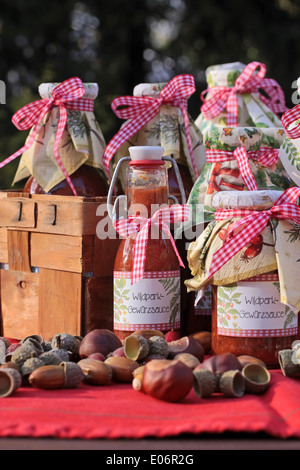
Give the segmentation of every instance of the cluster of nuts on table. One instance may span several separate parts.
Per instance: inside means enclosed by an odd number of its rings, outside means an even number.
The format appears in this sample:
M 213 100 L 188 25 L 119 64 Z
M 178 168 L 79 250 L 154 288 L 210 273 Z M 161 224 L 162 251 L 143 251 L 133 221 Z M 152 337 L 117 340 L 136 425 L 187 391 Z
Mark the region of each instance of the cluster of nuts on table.
M 158 399 L 170 402 L 179 402 L 193 389 L 198 398 L 206 398 L 215 393 L 221 393 L 228 397 L 240 397 L 247 393 L 263 393 L 270 385 L 270 373 L 260 360 L 251 356 L 243 356 L 237 357 L 230 353 L 206 356 L 210 351 L 211 333 L 201 332 L 175 339 L 171 334 L 164 334 L 156 330 L 141 330 L 133 333 L 122 342 L 112 331 L 105 329 L 95 329 L 86 334 L 83 338 L 66 333 L 58 333 L 48 340 L 36 335 L 29 336 L 13 344 L 5 338 L 0 338 L 0 397 L 10 396 L 21 386 L 30 386 L 41 389 L 76 388 L 82 383 L 93 385 L 105 385 L 115 382 L 132 383 L 133 389 Z

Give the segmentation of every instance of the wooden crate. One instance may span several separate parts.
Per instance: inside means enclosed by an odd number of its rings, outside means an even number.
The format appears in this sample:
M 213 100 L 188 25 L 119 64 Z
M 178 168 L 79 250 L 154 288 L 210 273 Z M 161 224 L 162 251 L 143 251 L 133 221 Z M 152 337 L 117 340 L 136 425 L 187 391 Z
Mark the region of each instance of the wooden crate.
M 105 211 L 106 207 L 106 197 L 91 198 L 70 196 L 32 195 L 24 194 L 17 191 L 1 191 L 0 196 L 0 277 L 1 335 L 13 338 L 21 338 L 33 334 L 39 334 L 46 338 L 60 332 L 66 332 L 77 335 L 84 335 L 93 328 L 113 328 L 113 264 L 120 241 Z M 100 239 L 97 235 L 97 229 L 108 220 L 107 228 L 115 238 Z

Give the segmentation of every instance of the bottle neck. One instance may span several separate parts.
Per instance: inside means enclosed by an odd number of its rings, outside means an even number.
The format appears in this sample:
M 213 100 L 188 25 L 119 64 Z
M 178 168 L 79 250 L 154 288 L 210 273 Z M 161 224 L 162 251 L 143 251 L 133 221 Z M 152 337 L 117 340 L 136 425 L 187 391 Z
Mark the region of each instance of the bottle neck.
M 146 218 L 151 217 L 160 207 L 160 206 L 168 204 L 168 199 L 169 195 L 168 190 L 168 181 L 166 169 L 164 165 L 156 165 L 134 165 L 129 168 L 127 182 L 127 189 L 128 207 L 130 215 L 141 215 Z

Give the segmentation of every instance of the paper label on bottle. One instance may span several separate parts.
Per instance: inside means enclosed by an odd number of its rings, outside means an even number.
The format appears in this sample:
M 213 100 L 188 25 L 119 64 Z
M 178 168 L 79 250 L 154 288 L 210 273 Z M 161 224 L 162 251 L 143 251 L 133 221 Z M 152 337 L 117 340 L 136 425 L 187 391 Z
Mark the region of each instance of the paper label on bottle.
M 218 324 L 217 331 L 219 335 L 239 337 L 275 337 L 290 336 L 298 334 L 298 325 L 297 314 L 286 305 L 280 302 L 280 297 L 278 275 L 271 274 L 267 274 L 248 279 L 229 286 L 218 286 L 217 291 L 217 320 Z
M 180 328 L 180 270 L 174 270 L 174 271 L 146 272 L 144 278 L 131 285 L 131 272 L 114 271 L 114 330 L 131 331 L 143 329 L 152 329 L 163 330 L 176 329 Z

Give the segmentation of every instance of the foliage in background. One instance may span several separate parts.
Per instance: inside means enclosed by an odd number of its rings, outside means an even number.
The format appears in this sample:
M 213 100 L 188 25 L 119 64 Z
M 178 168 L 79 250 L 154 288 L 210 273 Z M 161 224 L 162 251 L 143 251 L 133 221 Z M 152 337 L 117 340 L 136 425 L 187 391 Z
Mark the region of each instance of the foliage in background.
M 50 81 L 60 82 L 72 76 L 78 76 L 84 81 L 98 82 L 100 89 L 99 97 L 95 103 L 95 112 L 107 143 L 123 123 L 113 114 L 110 105 L 114 97 L 132 93 L 134 86 L 140 82 L 166 81 L 179 73 L 191 73 L 195 77 L 197 92 L 189 99 L 189 111 L 194 119 L 198 116 L 200 108 L 200 92 L 206 87 L 205 68 L 214 64 L 237 61 L 245 63 L 255 60 L 263 62 L 267 65 L 267 75 L 277 80 L 284 89 L 288 106 L 292 107 L 292 85 L 299 75 L 300 47 L 299 32 L 300 0 L 252 0 L 246 3 L 234 0 L 132 0 L 125 2 L 121 0 L 51 1 L 25 0 L 1 0 L 0 19 L 0 79 L 6 83 L 6 104 L 0 105 L 0 161 L 22 146 L 28 133 L 18 131 L 11 122 L 11 117 L 16 110 L 28 103 L 39 98 L 38 86 L 41 82 Z M 19 159 L 0 169 L 0 189 L 10 187 Z

